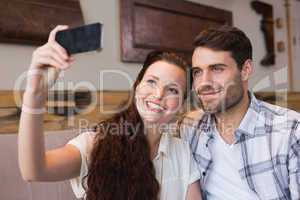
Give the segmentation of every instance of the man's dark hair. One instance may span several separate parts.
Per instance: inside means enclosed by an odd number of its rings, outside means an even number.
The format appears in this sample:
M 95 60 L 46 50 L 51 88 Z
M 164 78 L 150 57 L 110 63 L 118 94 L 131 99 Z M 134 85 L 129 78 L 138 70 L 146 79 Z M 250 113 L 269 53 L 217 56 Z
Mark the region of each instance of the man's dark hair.
M 252 47 L 251 43 L 249 39 L 244 32 L 239 29 L 235 27 L 227 26 L 222 26 L 218 28 L 211 28 L 204 30 L 195 38 L 194 43 L 194 47 L 206 47 L 218 51 L 227 51 L 231 52 L 231 55 L 237 63 L 239 69 L 241 70 L 244 63 L 247 59 L 252 59 Z

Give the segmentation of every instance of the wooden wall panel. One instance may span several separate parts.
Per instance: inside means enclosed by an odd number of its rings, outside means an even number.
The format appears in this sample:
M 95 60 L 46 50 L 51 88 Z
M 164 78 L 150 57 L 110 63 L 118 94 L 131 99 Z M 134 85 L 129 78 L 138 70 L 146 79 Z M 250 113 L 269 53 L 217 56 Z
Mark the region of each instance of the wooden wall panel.
M 80 6 L 79 0 L 50 0 L 52 1 L 44 0 L 0 0 L 0 42 L 16 43 L 31 44 L 40 45 L 46 42 L 50 31 L 57 25 L 61 24 L 65 24 L 71 27 L 78 26 L 83 24 L 83 17 Z
M 135 23 L 133 37 L 134 41 L 133 42 L 134 47 L 147 49 L 162 49 L 180 51 L 188 53 L 192 51 L 193 47 L 192 46 L 193 40 L 198 33 L 205 27 L 210 25 L 213 26 L 218 26 L 220 23 L 213 21 L 208 22 L 207 20 L 196 16 L 192 16 L 188 14 L 182 13 L 170 12 L 166 10 L 156 9 L 142 5 L 135 7 L 134 18 Z M 153 23 L 158 21 L 160 23 Z
M 147 54 L 151 51 L 155 49 L 173 51 L 177 52 L 185 56 L 190 60 L 193 48 L 192 44 L 194 39 L 199 33 L 203 29 L 211 26 L 230 25 L 232 24 L 232 13 L 228 11 L 181 0 L 120 0 L 121 22 L 121 39 L 122 61 L 129 62 L 143 62 Z

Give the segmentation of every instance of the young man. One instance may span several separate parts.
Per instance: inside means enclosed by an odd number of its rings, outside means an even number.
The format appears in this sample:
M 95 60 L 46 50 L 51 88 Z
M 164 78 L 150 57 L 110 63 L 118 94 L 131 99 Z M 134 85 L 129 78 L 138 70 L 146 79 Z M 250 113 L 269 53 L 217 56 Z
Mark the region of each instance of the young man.
M 218 29 L 209 29 L 201 32 L 195 41 L 195 48 L 192 59 L 193 89 L 199 100 L 201 110 L 188 115 L 181 124 L 181 137 L 189 142 L 199 170 L 202 174 L 201 181 L 202 191 L 205 199 L 214 200 L 295 200 L 300 198 L 300 114 L 296 112 L 257 100 L 249 90 L 248 81 L 253 70 L 252 55 L 252 48 L 249 38 L 240 30 L 233 27 L 222 27 Z

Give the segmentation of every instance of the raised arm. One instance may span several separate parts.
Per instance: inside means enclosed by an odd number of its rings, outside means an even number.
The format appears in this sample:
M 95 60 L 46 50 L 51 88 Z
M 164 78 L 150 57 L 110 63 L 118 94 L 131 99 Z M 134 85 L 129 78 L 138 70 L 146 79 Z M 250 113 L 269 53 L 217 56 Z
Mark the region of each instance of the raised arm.
M 81 159 L 79 150 L 75 147 L 71 145 L 67 145 L 63 147 L 49 151 L 45 151 L 43 121 L 43 115 L 45 111 L 45 107 L 48 91 L 55 82 L 60 71 L 69 68 L 73 58 L 69 57 L 64 48 L 61 47 L 55 40 L 55 35 L 57 31 L 67 29 L 67 26 L 58 26 L 50 33 L 48 41 L 46 44 L 36 49 L 33 54 L 31 63 L 28 72 L 26 89 L 23 95 L 23 101 L 22 110 L 19 127 L 18 144 L 19 167 L 24 180 L 29 181 L 58 181 L 67 179 L 78 176 L 80 172 Z M 48 80 L 42 78 L 46 75 L 44 74 L 48 74 Z

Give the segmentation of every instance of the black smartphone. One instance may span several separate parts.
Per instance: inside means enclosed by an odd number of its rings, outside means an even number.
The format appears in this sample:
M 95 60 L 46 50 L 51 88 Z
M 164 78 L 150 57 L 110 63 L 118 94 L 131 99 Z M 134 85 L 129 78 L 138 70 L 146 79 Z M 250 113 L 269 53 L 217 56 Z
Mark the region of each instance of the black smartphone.
M 95 24 L 91 24 L 78 27 L 61 31 L 57 32 L 55 40 L 63 47 L 65 48 L 68 53 L 69 54 L 73 54 L 80 53 L 97 50 L 101 50 L 103 47 L 103 25 L 99 23 L 93 23 Z

